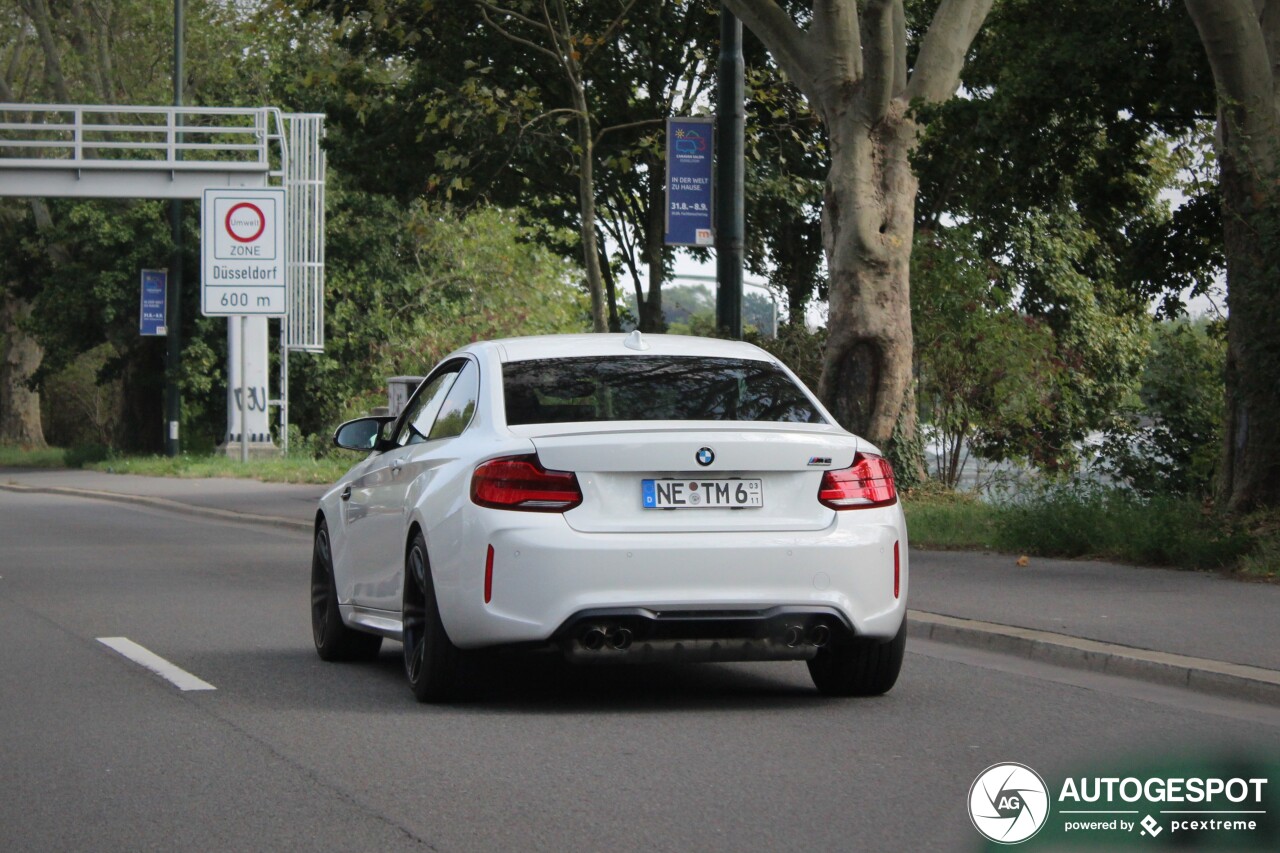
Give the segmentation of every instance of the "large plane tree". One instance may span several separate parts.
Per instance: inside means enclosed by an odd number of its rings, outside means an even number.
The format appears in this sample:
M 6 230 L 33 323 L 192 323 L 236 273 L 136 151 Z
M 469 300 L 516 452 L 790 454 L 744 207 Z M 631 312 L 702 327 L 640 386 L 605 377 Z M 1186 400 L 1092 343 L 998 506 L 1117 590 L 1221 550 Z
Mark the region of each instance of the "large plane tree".
M 917 181 L 909 161 L 921 128 L 913 114 L 913 103 L 938 103 L 955 95 L 967 51 L 990 10 L 994 0 L 941 0 L 931 21 L 911 46 L 904 0 L 813 0 L 811 7 L 792 14 L 793 5 L 766 0 L 725 0 L 725 4 L 765 44 L 782 70 L 804 94 L 827 128 L 831 159 L 824 189 L 822 227 L 829 278 L 829 335 L 819 392 L 843 425 L 882 445 L 891 445 L 895 433 L 914 435 L 916 420 L 912 382 L 912 340 L 909 277 Z
M 1228 288 L 1227 410 L 1219 488 L 1228 508 L 1242 511 L 1280 504 L 1280 88 L 1280 3 L 1275 0 L 1184 0 L 1207 52 L 1217 89 L 1218 105 L 1217 137 Z

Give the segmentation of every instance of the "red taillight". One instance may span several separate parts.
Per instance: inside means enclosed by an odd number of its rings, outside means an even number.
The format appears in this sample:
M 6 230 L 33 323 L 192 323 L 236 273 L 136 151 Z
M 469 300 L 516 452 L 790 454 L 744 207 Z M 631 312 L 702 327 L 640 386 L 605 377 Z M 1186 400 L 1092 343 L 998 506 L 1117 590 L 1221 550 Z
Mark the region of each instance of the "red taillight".
M 820 503 L 835 510 L 842 510 L 879 507 L 893 504 L 897 498 L 892 469 L 888 461 L 878 455 L 857 453 L 854 459 L 854 464 L 849 468 L 824 472 L 818 496 Z
M 564 512 L 577 506 L 582 502 L 582 494 L 574 472 L 550 471 L 543 468 L 535 454 L 494 459 L 481 465 L 474 472 L 471 485 L 471 497 L 473 502 L 481 506 L 500 509 L 548 512 Z

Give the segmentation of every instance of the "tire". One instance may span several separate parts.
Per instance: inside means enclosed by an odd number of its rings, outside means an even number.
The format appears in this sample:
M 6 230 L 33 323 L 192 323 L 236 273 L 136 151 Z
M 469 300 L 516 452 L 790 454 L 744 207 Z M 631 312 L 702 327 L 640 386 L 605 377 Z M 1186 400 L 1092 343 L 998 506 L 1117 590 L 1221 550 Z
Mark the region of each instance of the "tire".
M 354 630 L 344 624 L 339 611 L 337 594 L 333 571 L 330 538 L 326 523 L 322 520 L 316 529 L 311 578 L 311 610 L 313 638 L 318 655 L 324 661 L 369 660 L 377 656 L 383 637 Z
M 417 531 L 406 554 L 402 616 L 405 671 L 411 688 L 418 701 L 430 703 L 446 702 L 458 698 L 461 681 L 460 672 L 463 654 L 450 640 L 441 622 L 424 536 Z
M 830 696 L 871 696 L 884 694 L 894 686 L 901 670 L 905 651 L 907 627 L 905 618 L 896 635 L 888 642 L 865 638 L 833 639 L 832 644 L 820 650 L 817 656 L 808 661 L 808 668 L 815 685 L 821 693 Z

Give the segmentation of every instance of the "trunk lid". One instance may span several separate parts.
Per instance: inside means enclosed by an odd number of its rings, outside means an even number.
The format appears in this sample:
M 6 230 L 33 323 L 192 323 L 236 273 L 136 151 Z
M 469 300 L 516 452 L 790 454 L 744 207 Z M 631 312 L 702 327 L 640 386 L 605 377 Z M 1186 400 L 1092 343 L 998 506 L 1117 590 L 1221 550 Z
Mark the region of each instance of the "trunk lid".
M 583 493 L 583 504 L 564 515 L 571 527 L 582 532 L 668 533 L 749 530 L 770 531 L 822 530 L 831 523 L 834 512 L 818 503 L 817 496 L 823 471 L 851 466 L 859 442 L 855 437 L 832 426 L 739 422 L 631 422 L 624 423 L 552 424 L 511 429 L 531 439 L 545 468 L 575 472 Z M 760 480 L 762 506 L 735 508 L 685 505 L 674 509 L 645 508 L 643 480 L 678 480 L 684 493 L 704 493 L 713 480 L 722 486 L 744 480 Z

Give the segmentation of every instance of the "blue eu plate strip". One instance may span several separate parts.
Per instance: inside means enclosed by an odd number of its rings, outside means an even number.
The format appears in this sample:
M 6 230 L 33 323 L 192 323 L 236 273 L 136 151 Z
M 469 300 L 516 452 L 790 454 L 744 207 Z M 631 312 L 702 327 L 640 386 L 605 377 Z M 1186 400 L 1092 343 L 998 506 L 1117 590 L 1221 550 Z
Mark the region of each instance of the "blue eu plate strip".
M 656 494 L 655 481 L 652 479 L 644 479 L 642 482 L 642 487 L 643 507 L 650 508 L 656 507 Z

